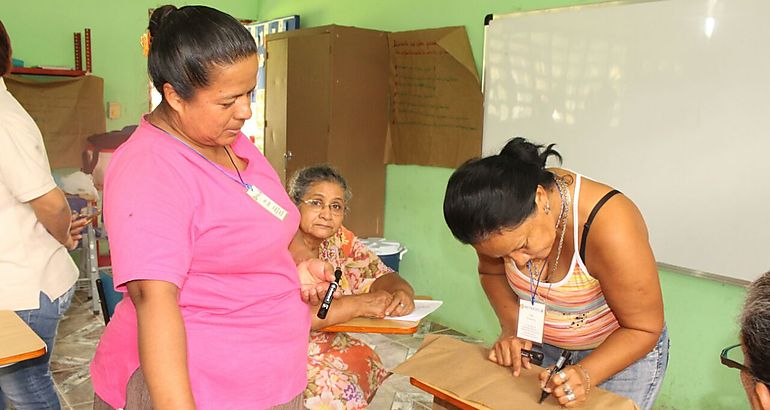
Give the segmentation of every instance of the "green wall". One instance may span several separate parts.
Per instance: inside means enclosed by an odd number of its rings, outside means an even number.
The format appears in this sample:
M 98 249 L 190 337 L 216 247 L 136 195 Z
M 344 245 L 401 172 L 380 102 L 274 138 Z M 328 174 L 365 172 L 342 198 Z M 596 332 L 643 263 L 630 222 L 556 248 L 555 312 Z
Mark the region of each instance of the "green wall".
M 122 115 L 118 120 L 107 120 L 107 130 L 118 129 L 125 125 L 138 123 L 140 115 L 148 111 L 148 78 L 146 74 L 146 60 L 143 55 L 139 43 L 140 36 L 147 29 L 148 9 L 167 4 L 171 1 L 145 0 L 89 0 L 67 1 L 63 0 L 23 1 L 1 0 L 0 17 L 11 37 L 14 57 L 24 60 L 27 66 L 41 65 L 74 66 L 73 32 L 83 32 L 84 28 L 91 28 L 93 74 L 104 78 L 104 96 L 106 116 L 106 103 L 112 101 L 122 103 Z M 258 1 L 210 0 L 206 1 L 174 1 L 176 5 L 205 3 L 243 19 L 255 19 L 258 11 Z M 85 68 L 85 53 L 82 61 Z
M 388 166 L 385 219 L 385 237 L 403 242 L 409 250 L 401 264 L 401 272 L 415 287 L 419 294 L 429 294 L 446 302 L 433 317 L 437 321 L 490 342 L 496 338 L 499 330 L 495 316 L 484 296 L 475 273 L 475 257 L 471 248 L 460 244 L 453 239 L 443 220 L 441 209 L 445 186 L 451 173 L 449 169 L 414 166 L 392 166 Z M 720 365 L 718 355 L 722 348 L 736 341 L 736 319 L 745 292 L 743 288 L 665 271 L 660 272 L 665 304 L 666 318 L 671 338 L 671 359 L 663 388 L 655 407 L 675 409 L 729 409 L 748 408 L 739 380 L 738 372 Z M 436 0 L 337 0 L 324 2 L 311 0 L 260 0 L 259 19 L 266 19 L 299 13 L 302 27 L 337 24 L 394 31 L 457 25 L 466 26 L 477 63 L 481 67 L 483 36 L 483 17 L 491 12 L 500 14 L 536 8 L 545 8 L 590 2 L 575 0 L 507 0 L 458 1 Z

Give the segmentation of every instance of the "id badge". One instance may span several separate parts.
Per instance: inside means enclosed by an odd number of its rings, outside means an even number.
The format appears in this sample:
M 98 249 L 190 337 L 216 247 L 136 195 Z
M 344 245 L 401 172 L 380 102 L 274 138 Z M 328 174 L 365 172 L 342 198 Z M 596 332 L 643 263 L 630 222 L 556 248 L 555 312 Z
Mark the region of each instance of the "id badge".
M 542 340 L 544 328 L 545 310 L 545 304 L 538 302 L 533 303 L 527 300 L 520 300 L 519 305 L 519 312 L 517 330 L 517 337 L 531 341 L 540 344 Z
M 250 185 L 246 192 L 249 196 L 262 207 L 279 220 L 283 221 L 286 216 L 288 212 L 284 209 L 255 186 Z

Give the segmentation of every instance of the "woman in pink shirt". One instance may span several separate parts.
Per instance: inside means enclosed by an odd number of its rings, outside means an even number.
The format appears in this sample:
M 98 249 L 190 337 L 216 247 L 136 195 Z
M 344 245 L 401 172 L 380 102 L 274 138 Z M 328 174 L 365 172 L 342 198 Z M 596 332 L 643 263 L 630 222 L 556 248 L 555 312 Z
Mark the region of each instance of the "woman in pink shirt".
M 91 368 L 96 408 L 229 409 L 302 408 L 301 394 L 305 387 L 309 318 L 307 299 L 315 303 L 326 287 L 306 276 L 300 277 L 290 248 L 298 228 L 299 213 L 286 194 L 277 175 L 253 144 L 239 130 L 250 115 L 250 97 L 256 81 L 257 66 L 256 45 L 248 31 L 233 17 L 205 6 L 164 6 L 155 10 L 150 21 L 149 73 L 163 99 L 160 105 L 143 119 L 131 138 L 113 156 L 105 181 L 105 215 L 110 241 L 116 290 L 129 293 L 119 304 L 100 342 Z

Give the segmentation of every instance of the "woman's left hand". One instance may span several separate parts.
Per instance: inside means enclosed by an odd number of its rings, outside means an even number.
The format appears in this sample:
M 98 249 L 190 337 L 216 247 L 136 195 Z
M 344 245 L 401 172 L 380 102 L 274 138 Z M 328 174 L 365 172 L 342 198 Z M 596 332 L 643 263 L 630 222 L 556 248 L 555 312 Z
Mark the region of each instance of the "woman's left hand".
M 386 316 L 403 316 L 409 314 L 415 309 L 413 297 L 403 290 L 399 289 L 392 293 L 393 298 L 390 303 L 385 312 Z
M 297 268 L 301 289 L 302 300 L 312 305 L 318 305 L 323 298 L 330 285 L 335 279 L 333 266 L 329 263 L 318 259 L 308 259 L 298 263 Z M 340 297 L 340 292 L 338 289 L 333 296 L 336 298 Z
M 575 366 L 567 366 L 564 370 L 555 373 L 547 385 L 545 384 L 550 374 L 548 370 L 543 371 L 539 376 L 541 385 L 544 390 L 550 392 L 562 407 L 572 408 L 582 406 L 587 399 L 585 382 L 582 372 Z
M 67 249 L 71 251 L 77 248 L 79 242 L 82 238 L 82 232 L 86 225 L 91 222 L 91 218 L 81 217 L 76 214 L 73 214 L 69 233 L 70 237 L 66 245 Z

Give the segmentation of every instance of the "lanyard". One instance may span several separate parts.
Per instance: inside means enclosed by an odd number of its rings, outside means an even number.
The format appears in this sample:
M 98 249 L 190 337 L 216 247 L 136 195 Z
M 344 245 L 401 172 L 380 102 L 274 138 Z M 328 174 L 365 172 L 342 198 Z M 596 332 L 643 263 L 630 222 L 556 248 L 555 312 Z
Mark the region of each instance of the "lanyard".
M 152 126 L 181 143 L 213 166 L 230 179 L 243 186 L 248 190 L 252 188 L 252 187 L 258 190 L 258 188 L 244 182 L 242 178 L 240 177 L 240 173 L 238 172 L 239 179 L 237 179 L 217 164 L 212 161 L 184 141 L 165 130 L 159 127 L 154 124 L 150 123 Z M 234 165 L 236 169 L 237 171 L 237 166 Z
M 541 276 L 547 263 L 546 264 L 545 260 L 539 271 L 537 277 L 537 281 L 535 285 L 535 281 L 534 276 L 534 272 L 532 268 L 533 264 L 531 260 L 527 262 L 527 268 L 530 274 L 530 280 L 529 285 L 530 283 L 531 302 L 533 305 L 535 304 L 536 294 L 541 282 Z

